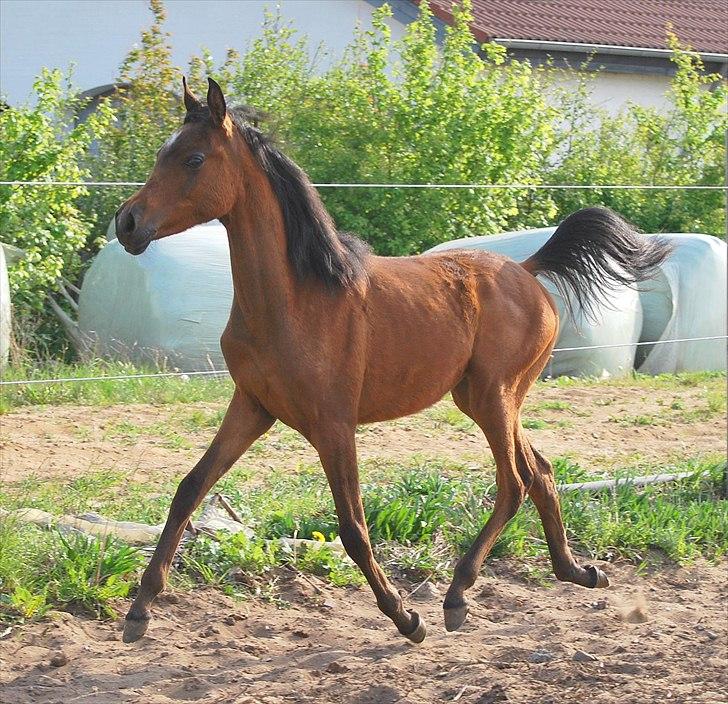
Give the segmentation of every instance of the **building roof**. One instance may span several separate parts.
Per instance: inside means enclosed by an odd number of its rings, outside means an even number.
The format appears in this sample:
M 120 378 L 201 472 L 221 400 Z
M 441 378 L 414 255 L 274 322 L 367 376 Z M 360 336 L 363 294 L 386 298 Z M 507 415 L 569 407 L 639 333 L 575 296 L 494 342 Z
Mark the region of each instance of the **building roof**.
M 486 42 L 495 39 L 508 39 L 602 45 L 655 49 L 667 49 L 666 36 L 668 22 L 681 42 L 702 53 L 728 54 L 728 2 L 722 0 L 473 0 L 474 21 L 472 27 L 476 40 Z M 447 23 L 452 22 L 452 5 L 459 0 L 429 0 L 434 15 Z M 417 5 L 422 0 L 410 0 Z

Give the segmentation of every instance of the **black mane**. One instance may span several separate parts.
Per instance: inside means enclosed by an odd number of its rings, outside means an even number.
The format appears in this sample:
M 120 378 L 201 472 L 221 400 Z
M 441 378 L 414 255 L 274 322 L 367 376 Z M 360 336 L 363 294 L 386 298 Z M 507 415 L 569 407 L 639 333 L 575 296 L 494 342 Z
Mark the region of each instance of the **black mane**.
M 353 235 L 337 232 L 332 219 L 305 173 L 276 147 L 273 141 L 250 123 L 257 124 L 257 113 L 246 107 L 238 107 L 229 111 L 237 128 L 269 180 L 281 208 L 288 245 L 288 256 L 298 276 L 302 279 L 312 275 L 334 288 L 349 287 L 365 276 L 365 261 L 370 251 L 368 245 Z M 209 111 L 206 106 L 188 114 L 184 123 L 209 120 Z

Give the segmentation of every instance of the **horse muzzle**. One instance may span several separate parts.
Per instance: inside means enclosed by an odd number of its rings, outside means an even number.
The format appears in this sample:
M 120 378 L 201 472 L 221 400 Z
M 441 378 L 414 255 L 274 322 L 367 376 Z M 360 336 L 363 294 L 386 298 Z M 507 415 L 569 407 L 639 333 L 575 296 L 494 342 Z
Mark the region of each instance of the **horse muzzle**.
M 129 254 L 138 255 L 144 252 L 157 234 L 157 228 L 143 224 L 139 207 L 135 204 L 126 203 L 117 210 L 115 216 L 115 226 L 117 239 Z

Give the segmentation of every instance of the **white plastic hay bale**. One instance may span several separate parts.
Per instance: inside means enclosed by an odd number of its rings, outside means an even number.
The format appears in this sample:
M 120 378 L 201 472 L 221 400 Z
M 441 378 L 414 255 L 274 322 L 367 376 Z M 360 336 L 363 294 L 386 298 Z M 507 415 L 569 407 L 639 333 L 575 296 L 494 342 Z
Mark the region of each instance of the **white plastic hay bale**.
M 594 345 L 662 341 L 699 337 L 725 336 L 727 327 L 727 249 L 725 241 L 707 235 L 686 233 L 658 235 L 669 240 L 675 248 L 651 280 L 642 284 L 638 293 L 622 285 L 609 295 L 609 305 L 598 305 L 596 321 L 587 321 L 579 311 L 576 324 L 567 316 L 563 300 L 550 282 L 539 277 L 556 301 L 561 319 L 561 327 L 556 347 L 585 347 Z M 687 371 L 726 370 L 726 339 L 678 343 L 647 345 L 556 353 L 546 372 L 554 376 L 591 374 L 599 376 L 625 374 L 635 364 L 641 372 L 653 374 Z M 429 251 L 440 251 L 456 248 L 473 248 L 496 252 L 521 262 L 537 251 L 556 229 L 544 228 L 493 236 L 466 238 L 441 244 Z
M 609 303 L 596 303 L 594 313 L 594 320 L 588 320 L 574 302 L 576 322 L 568 313 L 568 307 L 553 283 L 539 275 L 539 280 L 551 294 L 559 310 L 560 328 L 556 348 L 582 348 L 626 342 L 633 343 L 623 347 L 599 349 L 580 349 L 556 353 L 545 369 L 546 375 L 593 376 L 600 377 L 621 376 L 629 373 L 632 369 L 637 343 L 642 327 L 642 310 L 638 292 L 626 286 L 618 286 L 609 295 Z M 436 245 L 431 252 L 460 248 L 477 249 L 498 253 L 522 262 L 536 252 L 551 236 L 557 228 L 551 227 L 496 235 L 461 239 Z
M 217 222 L 193 228 L 186 233 L 154 242 L 144 254 L 133 258 L 114 240 L 104 247 L 87 273 L 80 295 L 79 321 L 82 330 L 97 337 L 101 353 L 117 358 L 151 362 L 165 360 L 185 371 L 225 368 L 218 341 L 227 321 L 232 300 L 232 283 L 227 236 L 223 226 Z M 637 347 L 635 343 L 726 334 L 726 244 L 716 238 L 697 234 L 664 234 L 676 247 L 653 280 L 642 285 L 639 292 L 622 285 L 608 295 L 609 303 L 596 305 L 596 320 L 586 320 L 578 309 L 575 323 L 567 313 L 567 306 L 551 281 L 538 277 L 555 299 L 562 320 L 556 347 L 580 348 L 627 343 L 624 347 L 557 352 L 544 373 L 554 375 L 620 376 L 628 373 L 636 362 L 641 372 L 658 373 L 692 370 L 718 370 L 726 368 L 726 342 L 721 340 Z M 537 251 L 556 230 L 552 227 L 485 237 L 467 238 L 441 244 L 429 251 L 469 248 L 498 252 L 521 262 Z
M 95 339 L 100 353 L 118 359 L 157 363 L 165 362 L 184 371 L 225 369 L 218 341 L 227 321 L 232 303 L 232 282 L 227 235 L 221 223 L 215 222 L 195 227 L 182 234 L 152 242 L 146 252 L 136 257 L 127 253 L 117 240 L 110 241 L 95 258 L 84 279 L 79 300 L 79 325 L 81 330 Z
M 727 274 L 728 249 L 725 242 L 714 237 L 700 234 L 666 234 L 675 249 L 660 267 L 659 276 L 642 287 L 640 294 L 645 320 L 640 341 L 669 340 L 702 337 L 725 336 L 728 322 L 726 278 Z M 718 339 L 655 345 L 645 345 L 637 359 L 639 371 L 652 374 L 688 371 L 717 371 L 726 369 L 726 339 Z

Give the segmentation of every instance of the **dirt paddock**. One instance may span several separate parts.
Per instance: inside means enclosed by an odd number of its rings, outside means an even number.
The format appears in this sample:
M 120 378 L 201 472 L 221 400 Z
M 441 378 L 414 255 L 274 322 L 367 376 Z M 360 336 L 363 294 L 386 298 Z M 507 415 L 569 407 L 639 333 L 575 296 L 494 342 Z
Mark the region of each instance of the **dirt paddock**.
M 276 601 L 235 601 L 210 588 L 166 593 L 160 598 L 148 635 L 133 645 L 122 644 L 118 621 L 101 621 L 54 611 L 49 618 L 14 629 L 0 638 L 0 701 L 4 704 L 141 703 L 266 704 L 315 702 L 319 704 L 539 703 L 574 704 L 669 702 L 716 704 L 728 701 L 726 582 L 728 564 L 665 565 L 646 571 L 627 563 L 602 565 L 613 583 L 608 589 L 591 591 L 547 578 L 545 584 L 524 577 L 524 566 L 514 559 L 498 559 L 488 566 L 472 591 L 474 609 L 460 633 L 447 634 L 440 611 L 446 585 L 425 586 L 407 601 L 428 621 L 429 637 L 418 647 L 404 640 L 378 611 L 368 588 L 337 588 L 281 570 Z M 1 418 L 3 446 L 0 479 L 7 488 L 32 475 L 64 482 L 105 467 L 139 481 L 168 480 L 187 471 L 214 433 L 214 426 L 192 428 L 186 418 L 195 410 L 209 417 L 224 407 L 223 402 L 169 406 L 136 405 L 99 408 L 68 406 L 20 408 Z M 701 388 L 668 389 L 587 386 L 578 388 L 541 387 L 530 396 L 526 416 L 541 421 L 528 435 L 547 456 L 571 455 L 590 471 L 607 471 L 623 462 L 668 463 L 673 458 L 700 457 L 724 451 L 725 414 L 700 417 L 706 398 Z M 470 465 L 489 460 L 481 432 L 451 416 L 447 404 L 421 417 L 363 429 L 359 441 L 362 460 L 410 461 L 415 456 L 435 456 Z M 287 430 L 276 428 L 244 462 L 259 472 L 315 461 L 314 453 Z M 402 592 L 410 592 L 414 585 L 399 583 Z M 129 423 L 143 430 L 130 435 Z
M 117 622 L 101 623 L 59 612 L 48 622 L 33 624 L 0 642 L 0 700 L 10 703 L 69 704 L 73 702 L 161 704 L 192 701 L 207 704 L 276 704 L 286 702 L 328 704 L 416 704 L 459 701 L 467 704 L 501 702 L 555 703 L 669 702 L 717 704 L 726 701 L 728 678 L 726 667 L 726 566 L 697 565 L 687 569 L 671 567 L 642 577 L 632 565 L 606 565 L 613 583 L 607 590 L 591 591 L 557 582 L 547 587 L 523 582 L 502 559 L 472 589 L 477 605 L 460 633 L 447 634 L 441 616 L 442 584 L 425 593 L 424 600 L 410 599 L 428 621 L 429 636 L 419 647 L 404 640 L 378 612 L 367 589 L 328 589 L 320 596 L 307 583 L 292 575 L 280 586 L 290 606 L 282 608 L 256 600 L 238 604 L 212 589 L 166 595 L 160 600 L 149 634 L 134 645 L 123 645 Z M 68 663 L 55 668 L 49 662 L 60 653 Z
M 224 411 L 225 402 L 163 405 L 139 404 L 94 407 L 70 405 L 20 408 L 0 419 L 0 482 L 11 485 L 30 476 L 67 481 L 100 469 L 119 470 L 135 480 L 164 480 L 187 473 L 211 441 L 218 423 L 199 428 L 190 427 L 189 419 L 194 412 L 209 416 Z M 540 422 L 543 427 L 526 431 L 534 444 L 546 457 L 571 456 L 590 471 L 604 471 L 635 460 L 651 464 L 725 451 L 726 414 L 713 414 L 706 419 L 692 417 L 706 407 L 705 391 L 698 387 L 659 389 L 592 385 L 580 387 L 541 386 L 531 391 L 524 408 L 524 419 Z M 357 436 L 359 461 L 377 460 L 406 462 L 414 458 L 434 457 L 477 467 L 492 458 L 480 428 L 459 414 L 466 422 L 447 423 L 447 412 L 455 410 L 451 401 L 444 401 L 424 413 L 386 423 L 363 426 Z M 316 453 L 300 436 L 278 424 L 238 462 L 261 474 L 279 468 L 318 463 Z

